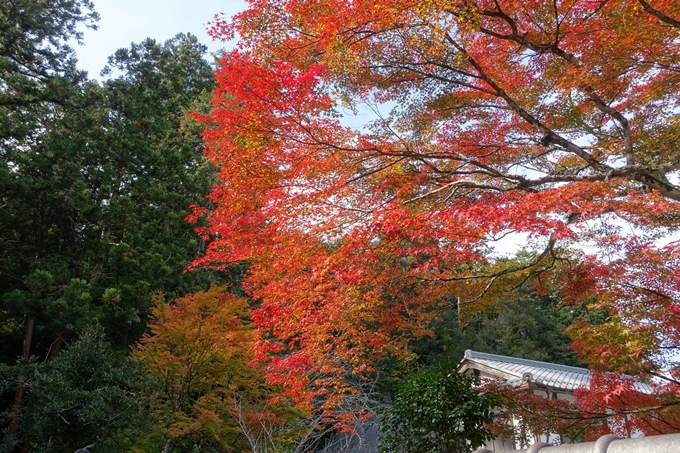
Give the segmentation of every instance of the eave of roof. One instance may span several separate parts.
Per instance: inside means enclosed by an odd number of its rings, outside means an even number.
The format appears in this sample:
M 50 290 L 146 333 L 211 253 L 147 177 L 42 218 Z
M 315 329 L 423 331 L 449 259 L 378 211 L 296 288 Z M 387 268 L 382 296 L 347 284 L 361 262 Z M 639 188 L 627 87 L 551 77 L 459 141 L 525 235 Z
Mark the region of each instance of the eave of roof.
M 571 392 L 577 388 L 588 386 L 592 372 L 584 368 L 555 364 L 550 363 L 467 350 L 460 368 L 462 372 L 465 367 L 480 370 L 500 377 L 517 384 L 523 382 L 531 382 L 546 388 Z
M 576 367 L 533 360 L 518 358 L 467 350 L 458 371 L 463 372 L 470 368 L 477 369 L 484 372 L 498 376 L 513 385 L 520 385 L 524 382 L 530 382 L 542 387 L 553 390 L 571 392 L 578 388 L 588 387 L 593 372 L 585 368 Z M 637 382 L 635 386 L 637 390 L 647 394 L 654 391 L 653 387 L 647 384 Z

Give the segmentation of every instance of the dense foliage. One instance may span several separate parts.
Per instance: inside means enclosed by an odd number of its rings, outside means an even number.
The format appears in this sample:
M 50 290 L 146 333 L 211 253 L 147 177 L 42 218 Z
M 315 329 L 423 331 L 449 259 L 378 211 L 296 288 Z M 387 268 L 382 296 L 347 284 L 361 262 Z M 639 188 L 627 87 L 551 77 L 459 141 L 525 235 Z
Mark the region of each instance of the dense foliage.
M 420 339 L 413 344 L 413 349 L 418 355 L 421 363 L 430 365 L 456 358 L 462 358 L 466 349 L 508 356 L 575 366 L 586 366 L 571 348 L 571 338 L 565 333 L 565 329 L 580 319 L 588 320 L 594 324 L 602 323 L 606 317 L 606 312 L 594 312 L 582 307 L 562 305 L 556 298 L 531 294 L 525 294 L 516 298 L 503 299 L 483 311 L 478 311 L 472 314 L 460 313 L 454 308 L 447 309 L 429 325 L 432 335 Z
M 96 445 L 98 451 L 129 451 L 131 440 L 139 436 L 149 425 L 152 418 L 148 416 L 146 405 L 153 383 L 149 376 L 136 364 L 128 360 L 125 355 L 113 350 L 100 333 L 93 331 L 87 331 L 67 347 L 52 361 L 46 364 L 33 360 L 20 362 L 17 366 L 0 365 L 0 377 L 5 387 L 11 389 L 18 384 L 25 385 L 28 389 L 18 422 L 22 434 L 21 438 L 6 436 L 1 447 L 3 452 L 10 452 L 17 443 L 26 451 L 50 453 L 72 452 L 77 448 Z
M 177 296 L 208 285 L 193 275 L 181 274 L 187 264 L 199 254 L 201 245 L 184 219 L 190 204 L 200 201 L 212 183 L 212 172 L 202 157 L 199 130 L 184 119 L 187 111 L 198 104 L 201 95 L 210 91 L 213 83 L 209 64 L 203 59 L 206 49 L 191 36 L 180 35 L 163 45 L 150 40 L 117 53 L 109 62 L 123 74 L 100 85 L 92 81 L 74 88 L 67 105 L 52 108 L 49 126 L 35 143 L 4 144 L 1 187 L 4 203 L 1 231 L 3 307 L 10 315 L 32 319 L 40 333 L 36 354 L 49 355 L 49 346 L 56 339 L 53 349 L 88 325 L 102 324 L 115 344 L 134 343 L 144 328 L 143 319 L 148 313 L 152 294 L 160 290 Z
M 680 216 L 677 151 L 680 36 L 680 5 L 672 0 L 530 1 L 504 0 L 339 2 L 332 0 L 251 0 L 248 8 L 230 21 L 216 20 L 212 34 L 223 39 L 239 36 L 239 47 L 224 59 L 218 71 L 214 114 L 201 118 L 214 127 L 205 133 L 208 157 L 219 166 L 223 182 L 211 195 L 215 207 L 196 210 L 196 216 L 210 219 L 204 233 L 214 238 L 201 265 L 219 267 L 241 262 L 251 262 L 246 288 L 263 303 L 253 315 L 265 340 L 258 344 L 262 360 L 270 356 L 269 377 L 314 399 L 338 387 L 352 392 L 347 375 L 369 376 L 385 354 L 408 356 L 407 337 L 424 335 L 432 314 L 454 304 L 471 311 L 491 305 L 535 277 L 545 295 L 551 287 L 568 303 L 587 303 L 608 313 L 607 322 L 594 325 L 581 321 L 570 330 L 581 357 L 603 369 L 663 379 L 658 391 L 678 403 L 678 261 L 680 245 L 666 236 L 676 230 Z M 512 260 L 495 259 L 487 252 L 503 237 L 526 241 L 538 251 Z M 341 112 L 357 112 L 368 106 L 377 118 L 358 128 L 338 118 Z M 320 373 L 336 376 L 320 381 L 309 377 Z
M 56 2 L 38 2 L 31 0 L 3 0 L 0 5 L 0 143 L 4 154 L 8 148 L 36 140 L 41 127 L 48 127 L 47 122 L 54 112 L 54 108 L 67 102 L 75 87 L 85 80 L 86 74 L 77 68 L 75 53 L 70 46 L 72 40 L 82 43 L 83 31 L 77 27 L 95 28 L 99 17 L 93 9 L 93 3 L 89 0 L 67 0 Z
M 252 346 L 255 340 L 255 332 L 247 322 L 247 299 L 227 293 L 224 288 L 214 286 L 205 292 L 200 292 L 177 299 L 171 306 L 161 297 L 156 302 L 149 334 L 144 335 L 133 356 L 141 362 L 150 375 L 160 381 L 159 389 L 154 395 L 151 409 L 158 417 L 152 430 L 145 434 L 139 443 L 151 443 L 145 447 L 164 452 L 185 451 L 241 451 L 245 449 L 236 412 L 249 410 L 242 406 L 243 394 L 254 396 L 259 392 L 263 401 L 275 395 L 257 387 L 262 383 L 259 369 L 247 366 L 252 359 Z M 244 422 L 249 414 L 241 413 Z
M 475 389 L 473 381 L 439 365 L 460 359 L 465 348 L 567 364 L 589 364 L 597 374 L 573 403 L 540 399 L 504 387 L 492 388 L 503 408 L 497 421 L 520 420 L 535 431 L 559 432 L 574 440 L 609 432 L 654 434 L 680 430 L 680 242 L 674 240 L 680 220 L 679 170 L 680 4 L 671 0 L 523 0 L 381 0 L 371 1 L 248 0 L 248 8 L 230 20 L 216 19 L 210 32 L 218 39 L 240 38 L 237 49 L 223 56 L 216 71 L 206 59 L 206 49 L 194 36 L 180 34 L 162 44 L 150 38 L 114 53 L 99 83 L 79 69 L 71 44 L 82 40 L 83 27 L 95 28 L 98 17 L 91 0 L 0 0 L 0 377 L 3 451 L 68 452 L 88 445 L 97 451 L 261 451 L 307 453 L 370 420 L 382 396 L 392 393 L 396 402 L 385 418 L 387 435 L 382 448 L 391 451 L 466 451 L 489 437 L 482 424 L 496 401 Z M 513 257 L 501 255 L 503 241 L 514 240 L 526 248 Z
M 161 291 L 173 298 L 209 287 L 211 281 L 222 279 L 217 274 L 183 272 L 191 261 L 202 253 L 203 243 L 184 219 L 192 203 L 201 203 L 214 181 L 214 171 L 202 154 L 201 127 L 185 116 L 191 110 L 206 111 L 214 82 L 205 47 L 194 36 L 181 34 L 163 44 L 150 39 L 120 50 L 109 58 L 109 73 L 116 75 L 101 83 L 87 80 L 87 74 L 79 69 L 71 43 L 82 39 L 82 26 L 94 27 L 98 17 L 89 1 L 44 2 L 9 0 L 0 2 L 1 41 L 0 50 L 0 218 L 0 360 L 7 365 L 3 370 L 3 417 L 8 426 L 4 440 L 7 449 L 14 445 L 33 451 L 71 451 L 92 442 L 105 448 L 124 449 L 121 436 L 134 427 L 136 410 L 124 400 L 134 392 L 135 367 L 126 362 L 127 346 L 136 342 L 145 330 L 153 295 Z M 116 366 L 120 373 L 109 381 L 87 380 L 88 356 L 79 353 L 83 341 L 95 349 L 91 353 L 101 355 L 103 369 Z M 96 398 L 107 398 L 104 386 L 96 396 L 88 385 L 108 386 L 119 401 L 98 403 Z M 109 343 L 86 339 L 92 329 L 99 330 Z M 52 384 L 53 400 L 46 402 Z M 61 359 L 62 346 L 70 345 Z M 145 404 L 140 395 L 133 403 Z M 83 399 L 94 399 L 89 407 Z
M 458 374 L 450 365 L 440 364 L 435 367 L 421 370 L 413 374 L 399 386 L 399 396 L 382 412 L 381 429 L 385 436 L 380 439 L 379 451 L 385 453 L 463 453 L 470 452 L 484 445 L 486 441 L 490 440 L 494 437 L 485 425 L 492 422 L 494 410 L 497 404 L 494 396 L 490 393 L 484 394 L 474 387 L 480 382 L 473 376 Z

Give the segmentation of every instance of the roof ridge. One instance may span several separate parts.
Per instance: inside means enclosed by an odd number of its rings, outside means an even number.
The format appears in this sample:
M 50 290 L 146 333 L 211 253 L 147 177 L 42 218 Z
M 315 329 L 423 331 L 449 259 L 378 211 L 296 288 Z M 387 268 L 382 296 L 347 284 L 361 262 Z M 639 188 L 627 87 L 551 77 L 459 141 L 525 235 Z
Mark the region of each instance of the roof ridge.
M 583 374 L 592 374 L 592 371 L 585 368 L 577 367 L 534 360 L 520 358 L 487 353 L 475 351 L 469 349 L 465 351 L 464 359 L 472 360 L 476 358 L 481 359 L 485 359 L 511 363 L 521 365 L 521 364 L 546 368 Z

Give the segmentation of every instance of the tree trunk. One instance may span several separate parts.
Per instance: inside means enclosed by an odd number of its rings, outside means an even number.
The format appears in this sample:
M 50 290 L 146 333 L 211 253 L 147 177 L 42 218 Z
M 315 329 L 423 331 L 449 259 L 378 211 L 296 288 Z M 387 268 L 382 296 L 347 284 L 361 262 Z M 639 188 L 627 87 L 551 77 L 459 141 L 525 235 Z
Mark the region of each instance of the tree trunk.
M 48 354 L 46 358 L 46 362 L 51 362 L 61 350 L 63 348 L 64 342 L 63 338 L 64 330 L 58 330 L 55 334 L 55 340 L 51 345 Z
M 23 383 L 20 383 L 15 392 L 13 403 L 12 415 L 9 420 L 8 427 L 8 434 L 11 438 L 16 434 L 18 427 L 18 418 L 20 413 L 22 400 L 24 393 L 25 387 Z M 34 329 L 35 321 L 33 317 L 28 317 L 27 319 L 24 340 L 22 350 L 22 358 L 27 360 L 30 356 L 31 345 Z

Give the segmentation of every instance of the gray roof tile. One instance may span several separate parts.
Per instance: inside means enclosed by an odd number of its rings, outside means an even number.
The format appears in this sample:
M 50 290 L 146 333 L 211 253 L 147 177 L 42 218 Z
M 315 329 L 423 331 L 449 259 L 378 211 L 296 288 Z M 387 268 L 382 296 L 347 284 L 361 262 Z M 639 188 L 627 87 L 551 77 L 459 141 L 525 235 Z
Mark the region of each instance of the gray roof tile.
M 576 389 L 588 386 L 593 371 L 583 368 L 525 359 L 498 355 L 467 350 L 462 363 L 468 362 L 472 364 L 478 363 L 510 375 L 514 375 L 518 381 L 523 381 L 529 372 L 531 376 L 529 381 L 558 390 L 572 391 Z M 650 393 L 654 390 L 647 384 L 639 383 L 635 385 L 640 392 Z

